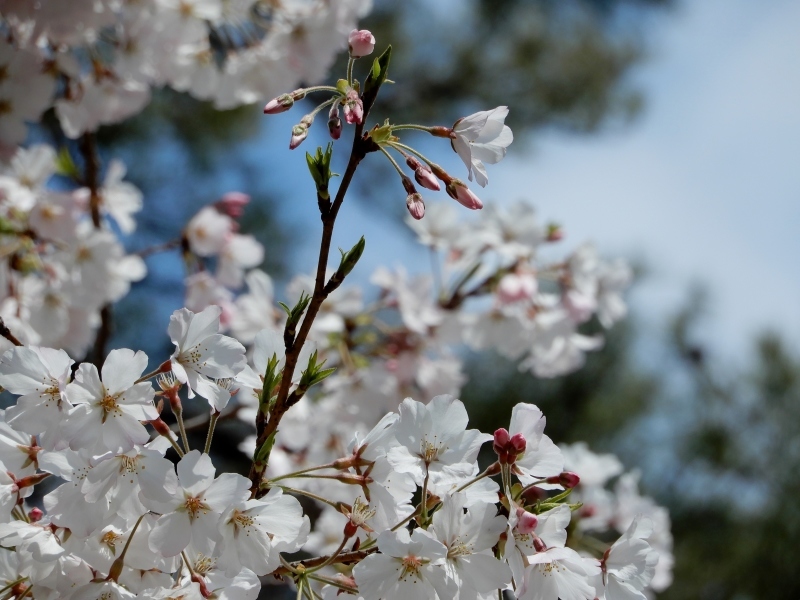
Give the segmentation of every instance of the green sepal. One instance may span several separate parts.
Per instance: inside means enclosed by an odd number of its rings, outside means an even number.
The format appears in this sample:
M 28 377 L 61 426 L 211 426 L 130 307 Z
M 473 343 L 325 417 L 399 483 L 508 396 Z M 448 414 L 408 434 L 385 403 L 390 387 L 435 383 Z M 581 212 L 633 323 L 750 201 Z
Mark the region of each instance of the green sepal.
M 351 87 L 346 79 L 338 79 L 335 88 L 343 95 L 346 95 Z
M 377 144 L 384 144 L 388 142 L 398 140 L 393 135 L 392 125 L 389 123 L 389 119 L 386 119 L 383 125 L 374 127 L 369 133 L 370 138 Z

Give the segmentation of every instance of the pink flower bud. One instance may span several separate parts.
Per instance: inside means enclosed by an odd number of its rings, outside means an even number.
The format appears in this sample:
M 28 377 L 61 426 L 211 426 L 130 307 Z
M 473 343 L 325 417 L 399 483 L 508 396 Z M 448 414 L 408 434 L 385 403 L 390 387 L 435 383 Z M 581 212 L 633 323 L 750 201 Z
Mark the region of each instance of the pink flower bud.
M 549 242 L 553 242 L 560 241 L 564 236 L 561 226 L 555 223 L 552 223 L 547 225 L 547 236 L 546 240 Z
M 576 487 L 580 482 L 580 476 L 573 472 L 562 472 L 559 477 L 559 481 L 562 486 L 566 489 L 570 489 Z
M 342 123 L 339 114 L 339 103 L 335 101 L 329 112 L 328 126 L 330 135 L 332 139 L 337 140 L 340 138 L 342 131 Z
M 283 94 L 269 101 L 264 108 L 264 114 L 278 114 L 288 110 L 294 105 L 294 97 L 290 94 Z
M 299 124 L 295 125 L 292 129 L 292 136 L 290 140 L 289 148 L 294 149 L 302 143 L 306 138 L 308 134 L 308 129 L 313 122 L 313 117 L 306 115 L 301 120 Z
M 536 293 L 538 288 L 536 278 L 531 274 L 524 274 L 508 273 L 502 277 L 497 287 L 497 299 L 499 303 L 504 304 L 514 304 L 513 303 L 532 299 Z
M 349 51 L 351 58 L 358 58 L 369 55 L 373 52 L 376 41 L 372 33 L 367 30 L 359 30 L 353 29 L 348 37 Z
M 250 202 L 250 196 L 244 193 L 236 191 L 232 191 L 223 195 L 222 197 L 215 205 L 218 211 L 232 218 L 237 218 L 241 217 L 244 211 L 244 207 Z
M 460 179 L 453 179 L 446 185 L 446 190 L 449 196 L 454 199 L 467 208 L 473 210 L 483 209 L 483 205 L 479 198 L 467 188 L 467 187 Z
M 533 539 L 533 543 L 534 547 L 537 552 L 544 552 L 547 548 L 546 544 L 537 536 L 534 535 Z
M 34 508 L 29 511 L 29 518 L 32 523 L 38 522 L 44 515 L 43 511 L 35 506 Z
M 509 432 L 504 428 L 499 428 L 494 432 L 494 436 L 493 447 L 496 452 L 504 451 L 511 438 Z
M 422 198 L 419 193 L 413 193 L 408 195 L 406 202 L 407 208 L 409 212 L 414 219 L 419 220 L 423 218 L 425 213 L 425 206 Z
M 521 454 L 525 451 L 527 443 L 525 438 L 522 433 L 518 433 L 511 437 L 510 441 L 510 445 L 517 454 Z
M 440 190 L 440 184 L 431 171 L 431 170 L 421 164 L 415 171 L 414 175 L 417 182 L 423 187 L 430 190 L 436 191 Z
M 358 94 L 354 89 L 350 89 L 347 93 L 343 103 L 344 109 L 345 119 L 348 124 L 360 124 L 363 120 L 363 104 Z
M 580 478 L 575 472 L 562 472 L 561 474 L 549 477 L 545 480 L 547 483 L 560 485 L 566 489 L 570 489 L 578 485 Z
M 516 528 L 522 534 L 528 534 L 534 531 L 538 523 L 538 519 L 536 515 L 526 511 L 521 507 L 517 507 L 516 515 L 518 520 Z

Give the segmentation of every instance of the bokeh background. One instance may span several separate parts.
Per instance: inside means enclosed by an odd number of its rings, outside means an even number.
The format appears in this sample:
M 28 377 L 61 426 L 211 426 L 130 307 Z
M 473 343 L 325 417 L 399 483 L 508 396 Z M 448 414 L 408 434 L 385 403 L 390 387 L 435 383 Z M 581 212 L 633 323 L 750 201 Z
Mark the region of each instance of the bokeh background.
M 675 541 L 675 584 L 660 596 L 665 599 L 776 599 L 800 597 L 800 343 L 800 68 L 800 4 L 794 0 L 404 0 L 379 0 L 362 26 L 375 32 L 380 50 L 389 42 L 395 47 L 390 77 L 397 82 L 374 109 L 373 118 L 447 125 L 476 110 L 508 104 L 515 141 L 505 162 L 490 168 L 490 185 L 481 193 L 483 200 L 507 204 L 522 198 L 535 202 L 542 220 L 562 223 L 567 248 L 592 239 L 606 256 L 624 256 L 636 266 L 638 276 L 629 294 L 631 317 L 610 332 L 605 349 L 590 356 L 585 369 L 567 377 L 538 381 L 497 356 L 469 356 L 470 380 L 462 392 L 475 425 L 488 432 L 504 424 L 512 405 L 522 400 L 538 404 L 548 417 L 548 434 L 558 442 L 588 441 L 594 450 L 616 452 L 627 466 L 641 468 L 643 489 L 671 511 Z M 326 143 L 325 127 L 314 128 L 299 152 L 288 152 L 289 131 L 301 110 L 266 118 L 257 106 L 223 112 L 183 95 L 160 90 L 144 113 L 124 124 L 99 130 L 103 158 L 119 157 L 129 166 L 128 177 L 146 194 L 137 232 L 124 241 L 131 252 L 177 238 L 190 215 L 228 190 L 240 190 L 253 196 L 241 229 L 256 236 L 267 248 L 264 267 L 283 288 L 291 274 L 310 272 L 315 263 L 319 218 L 302 151 Z M 405 193 L 390 166 L 371 156 L 339 218 L 334 244 L 347 248 L 364 233 L 368 250 L 352 277 L 363 284 L 378 264 L 403 264 L 412 271 L 427 271 L 429 259 L 403 222 Z M 182 263 L 176 251 L 147 258 L 149 274 L 116 308 L 111 347 L 139 347 L 155 358 L 172 352 L 164 332 L 171 312 L 183 304 Z M 420 137 L 417 146 L 455 173 L 464 167 L 441 141 Z M 228 421 L 217 430 L 231 443 L 224 467 L 241 471 L 247 467 L 234 449 L 245 430 Z M 58 131 L 44 129 L 36 135 L 52 139 Z

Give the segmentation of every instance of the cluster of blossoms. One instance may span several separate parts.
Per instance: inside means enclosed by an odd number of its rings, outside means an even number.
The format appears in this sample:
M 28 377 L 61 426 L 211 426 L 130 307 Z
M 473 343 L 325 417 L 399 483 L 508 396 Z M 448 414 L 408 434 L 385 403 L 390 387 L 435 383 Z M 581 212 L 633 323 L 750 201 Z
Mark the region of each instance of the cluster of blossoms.
M 292 280 L 279 304 L 269 275 L 257 269 L 265 250 L 252 236 L 239 234 L 237 221 L 250 198 L 235 191 L 197 212 L 167 249 L 180 248 L 186 267 L 186 307 L 173 312 L 167 332 L 176 350 L 153 365 L 141 350 L 101 351 L 109 307 L 146 273 L 141 256 L 126 255 L 114 232 L 131 233 L 143 201 L 118 162 L 109 163 L 103 181 L 91 136 L 83 136 L 81 170 L 68 153 L 39 145 L 14 150 L 0 177 L 0 237 L 4 249 L 0 293 L 0 386 L 20 398 L 0 415 L 0 588 L 7 598 L 254 600 L 267 574 L 291 583 L 309 599 L 352 595 L 366 600 L 492 598 L 502 589 L 529 600 L 640 600 L 670 584 L 671 542 L 667 512 L 639 494 L 636 478 L 611 457 L 594 455 L 581 445 L 560 449 L 544 434 L 545 418 L 533 404 L 515 405 L 508 428 L 486 434 L 468 427 L 467 409 L 455 398 L 465 380 L 458 348 L 495 349 L 539 377 L 573 372 L 603 339 L 580 332 L 593 317 L 607 328 L 626 314 L 621 295 L 632 276 L 627 265 L 602 261 L 587 244 L 556 263 L 540 259 L 539 248 L 562 239 L 560 227 L 540 224 L 529 206 L 490 207 L 477 219 L 462 222 L 453 203 L 428 207 L 391 153 L 402 156 L 419 186 L 445 190 L 462 205 L 474 210 L 484 207 L 472 190 L 394 135 L 411 129 L 448 139 L 479 186 L 488 183 L 485 165 L 499 162 L 512 140 L 504 106 L 467 116 L 450 127 L 384 124 L 364 131 L 367 116 L 388 70 L 389 50 L 376 60 L 363 84 L 352 75 L 355 61 L 375 50 L 370 32 L 352 30 L 346 80 L 280 95 L 265 105 L 266 113 L 282 112 L 312 92 L 332 95 L 293 128 L 291 147 L 301 144 L 317 113 L 328 107 L 330 137 L 340 139 L 344 121 L 355 129 L 351 160 L 334 199 L 329 192 L 331 147 L 307 155 L 323 226 L 322 252 L 327 257 L 333 225 L 355 170 L 368 153 L 380 152 L 394 164 L 407 194 L 410 226 L 437 257 L 432 278 L 381 268 L 372 275 L 377 299 L 366 305 L 361 289 L 341 285 L 365 250 L 364 238 L 342 256 L 338 269 Z M 25 76 L 32 96 L 46 89 L 68 137 L 128 116 L 150 85 L 168 83 L 225 105 L 266 97 L 264 68 L 286 69 L 270 75 L 270 86 L 320 77 L 329 64 L 312 53 L 337 46 L 362 6 L 358 2 L 283 3 L 265 18 L 265 3 L 208 0 L 77 1 L 66 19 L 57 2 L 7 3 L 3 12 L 7 35 L 0 91 L 13 100 Z M 233 414 L 254 425 L 257 433 L 239 446 L 252 459 L 248 476 L 216 472 L 210 453 L 217 421 Z M 208 431 L 203 450 L 190 447 L 183 410 L 207 401 Z M 22 112 L 8 99 L 4 133 L 41 114 L 35 101 Z M 477 455 L 490 440 L 496 457 L 481 471 Z M 313 526 L 296 496 L 319 505 Z M 302 550 L 321 556 L 290 562 L 286 555 Z M 96 338 L 93 360 L 75 364 Z M 311 32 L 319 41 L 297 48 Z M 224 54 L 211 42 L 225 38 Z M 608 545 L 609 530 L 622 536 Z
M 56 0 L 9 0 L 2 3 L 0 29 L 0 156 L 8 157 L 26 137 L 26 122 L 37 121 L 49 107 L 54 107 L 65 134 L 73 139 L 102 125 L 119 122 L 141 111 L 149 102 L 152 87 L 166 85 L 200 99 L 213 101 L 216 107 L 225 109 L 262 100 L 302 81 L 318 81 L 326 74 L 346 35 L 371 6 L 370 0 L 294 0 L 290 2 L 270 2 L 258 0 L 71 0 L 67 3 Z

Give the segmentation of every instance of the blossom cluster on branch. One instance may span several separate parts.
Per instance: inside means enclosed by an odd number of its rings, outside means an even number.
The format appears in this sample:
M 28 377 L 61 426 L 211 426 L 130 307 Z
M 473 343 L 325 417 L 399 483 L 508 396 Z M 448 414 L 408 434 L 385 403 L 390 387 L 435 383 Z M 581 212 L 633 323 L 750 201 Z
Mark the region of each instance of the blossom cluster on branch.
M 368 600 L 496 598 L 508 589 L 522 600 L 640 600 L 670 584 L 671 542 L 667 512 L 638 492 L 637 479 L 612 456 L 597 456 L 581 445 L 559 447 L 544 433 L 546 418 L 533 403 L 515 405 L 508 426 L 490 434 L 469 428 L 466 408 L 456 397 L 465 381 L 462 349 L 496 350 L 536 376 L 551 377 L 575 371 L 603 339 L 584 330 L 593 318 L 606 328 L 626 314 L 622 294 L 632 276 L 624 262 L 602 260 L 592 245 L 579 246 L 557 260 L 543 259 L 541 249 L 563 239 L 561 227 L 539 223 L 530 205 L 491 206 L 462 220 L 459 205 L 478 212 L 484 204 L 469 187 L 399 136 L 425 134 L 448 141 L 478 185 L 488 184 L 486 165 L 501 161 L 514 137 L 504 122 L 507 106 L 476 113 L 446 126 L 365 122 L 388 73 L 391 47 L 374 60 L 363 82 L 353 72 L 357 60 L 373 53 L 376 41 L 369 31 L 350 29 L 364 4 L 355 1 L 262 3 L 214 0 L 76 1 L 66 16 L 58 3 L 5 2 L 0 76 L 0 137 L 9 150 L 0 180 L 0 344 L 0 384 L 17 402 L 0 413 L 0 595 L 18 599 L 256 599 L 264 576 L 287 581 L 309 600 L 350 595 Z M 116 160 L 102 166 L 92 131 L 102 124 L 124 119 L 146 103 L 149 86 L 164 84 L 214 100 L 220 107 L 275 95 L 263 112 L 283 112 L 315 94 L 326 97 L 291 130 L 290 149 L 302 144 L 317 115 L 327 108 L 329 136 L 338 141 L 347 125 L 354 129 L 348 165 L 335 192 L 330 189 L 333 143 L 306 155 L 323 226 L 317 272 L 291 280 L 280 303 L 270 276 L 259 269 L 265 249 L 238 227 L 249 196 L 235 191 L 200 209 L 170 241 L 137 254 L 125 254 L 119 235 L 133 233 L 144 200 Z M 371 293 L 345 282 L 367 247 L 363 237 L 328 268 L 334 224 L 356 170 L 371 153 L 390 161 L 405 193 L 409 224 L 432 255 L 432 275 L 409 275 L 403 267 L 377 269 Z M 185 268 L 185 306 L 174 311 L 166 331 L 175 351 L 153 362 L 141 350 L 106 349 L 113 304 L 146 274 L 143 257 L 161 251 L 180 251 Z M 211 456 L 217 422 L 234 415 L 253 425 L 256 433 L 239 444 L 251 461 L 249 474 L 218 473 Z M 66 137 L 81 137 L 78 147 L 22 146 L 25 120 L 36 120 L 53 101 Z M 317 85 L 277 95 L 281 88 L 322 77 L 339 45 L 349 47 L 348 73 L 333 86 Z M 205 406 L 207 433 L 203 448 L 191 448 L 183 408 L 189 404 Z M 425 203 L 414 183 L 431 192 L 443 190 L 458 203 Z M 479 467 L 479 451 L 491 441 L 493 456 Z M 318 507 L 312 524 L 298 497 Z M 300 550 L 320 556 L 289 561 Z

